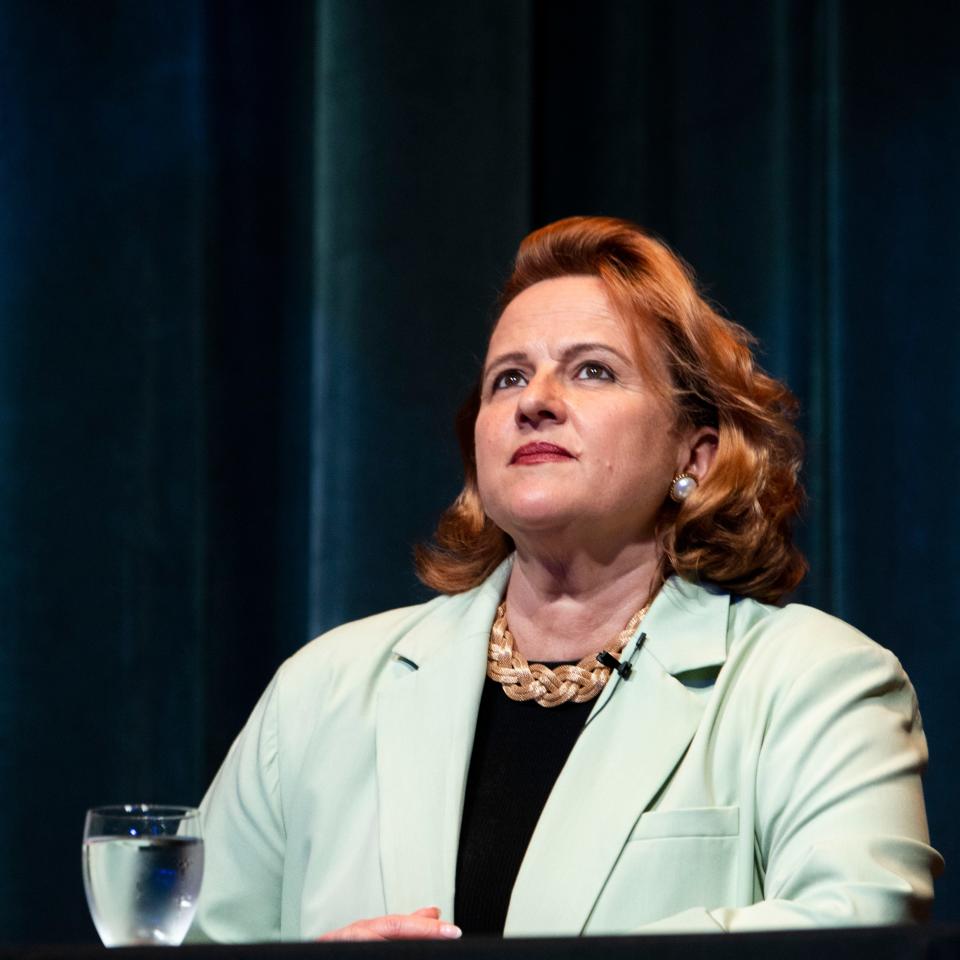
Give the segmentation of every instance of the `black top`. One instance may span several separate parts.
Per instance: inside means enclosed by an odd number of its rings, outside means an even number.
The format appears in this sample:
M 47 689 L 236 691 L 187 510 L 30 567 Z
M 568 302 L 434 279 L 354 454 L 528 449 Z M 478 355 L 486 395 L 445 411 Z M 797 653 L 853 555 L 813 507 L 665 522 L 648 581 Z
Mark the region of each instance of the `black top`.
M 506 696 L 500 683 L 487 679 L 482 693 L 467 783 L 457 862 L 454 913 L 454 921 L 467 934 L 502 935 L 512 889 L 525 852 L 545 802 L 595 701 L 545 708 L 531 701 L 517 703 Z

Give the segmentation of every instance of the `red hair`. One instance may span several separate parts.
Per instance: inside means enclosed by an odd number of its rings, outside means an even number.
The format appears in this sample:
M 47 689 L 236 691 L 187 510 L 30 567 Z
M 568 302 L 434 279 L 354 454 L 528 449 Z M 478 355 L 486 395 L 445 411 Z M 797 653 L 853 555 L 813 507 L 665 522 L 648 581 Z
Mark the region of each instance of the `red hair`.
M 664 576 L 674 573 L 692 582 L 707 580 L 733 592 L 774 603 L 798 585 L 806 571 L 806 562 L 792 540 L 792 526 L 805 498 L 799 479 L 802 447 L 794 422 L 798 405 L 787 387 L 758 368 L 751 350 L 753 339 L 743 328 L 718 314 L 699 294 L 692 271 L 664 244 L 630 221 L 604 217 L 571 217 L 536 230 L 522 241 L 511 273 L 498 300 L 497 317 L 517 295 L 537 282 L 570 275 L 598 276 L 634 339 L 638 362 L 651 374 L 641 343 L 656 346 L 669 374 L 666 384 L 659 374 L 660 389 L 671 399 L 681 427 L 713 426 L 719 434 L 716 458 L 706 478 L 680 507 L 666 497 L 658 522 Z M 512 539 L 485 515 L 478 493 L 473 430 L 480 402 L 479 383 L 457 415 L 457 430 L 465 472 L 464 489 L 440 519 L 433 542 L 416 548 L 417 573 L 424 583 L 442 593 L 457 593 L 478 585 L 514 549 Z

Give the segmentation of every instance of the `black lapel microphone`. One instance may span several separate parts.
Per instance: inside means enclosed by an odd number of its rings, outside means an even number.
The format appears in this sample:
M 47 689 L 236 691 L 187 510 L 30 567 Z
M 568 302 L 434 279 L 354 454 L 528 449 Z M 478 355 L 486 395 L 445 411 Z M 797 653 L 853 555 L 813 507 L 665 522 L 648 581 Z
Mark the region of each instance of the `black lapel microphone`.
M 619 674 L 622 679 L 626 680 L 632 671 L 630 663 L 623 663 L 611 652 L 605 650 L 596 655 L 596 659 L 600 664 L 613 670 Z
M 609 651 L 603 650 L 596 657 L 597 661 L 602 665 L 614 670 L 623 680 L 627 680 L 632 672 L 632 666 L 630 662 L 623 662 Z M 639 652 L 646 638 L 646 633 L 641 633 L 636 642 L 631 659 Z

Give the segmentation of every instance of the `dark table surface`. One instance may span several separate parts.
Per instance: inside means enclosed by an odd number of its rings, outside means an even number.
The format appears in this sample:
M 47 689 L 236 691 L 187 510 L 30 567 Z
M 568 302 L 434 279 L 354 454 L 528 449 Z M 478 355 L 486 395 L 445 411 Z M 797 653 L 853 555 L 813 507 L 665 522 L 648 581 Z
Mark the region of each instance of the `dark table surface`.
M 186 946 L 177 949 L 177 960 L 216 960 L 266 958 L 273 960 L 301 960 L 310 956 L 322 960 L 371 960 L 386 956 L 393 960 L 487 960 L 492 958 L 546 960 L 619 960 L 643 956 L 644 960 L 781 960 L 945 960 L 960 960 L 960 925 L 912 927 L 894 927 L 704 935 L 536 939 L 473 938 L 454 942 L 422 941 L 399 941 L 390 943 L 260 944 L 236 946 Z M 92 946 L 53 945 L 0 947 L 0 960 L 94 960 L 153 957 L 164 948 L 128 948 L 109 950 Z

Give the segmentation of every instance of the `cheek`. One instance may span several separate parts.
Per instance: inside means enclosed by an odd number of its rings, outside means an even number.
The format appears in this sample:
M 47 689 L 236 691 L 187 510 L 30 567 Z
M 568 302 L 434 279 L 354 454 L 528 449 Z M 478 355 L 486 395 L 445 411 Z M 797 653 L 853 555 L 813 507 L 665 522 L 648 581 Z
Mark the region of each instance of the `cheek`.
M 602 434 L 604 445 L 599 457 L 602 473 L 612 482 L 618 481 L 643 487 L 649 485 L 660 486 L 662 477 L 668 474 L 666 482 L 672 477 L 676 451 L 668 432 L 660 421 L 646 418 L 623 419 L 611 418 L 603 424 Z
M 478 483 L 482 486 L 485 477 L 496 461 L 496 451 L 497 445 L 495 440 L 494 425 L 490 417 L 481 412 L 476 419 L 474 430 L 474 450 L 478 479 Z
M 477 417 L 474 426 L 474 445 L 475 455 L 479 459 L 489 447 L 489 425 L 488 418 L 481 412 Z

